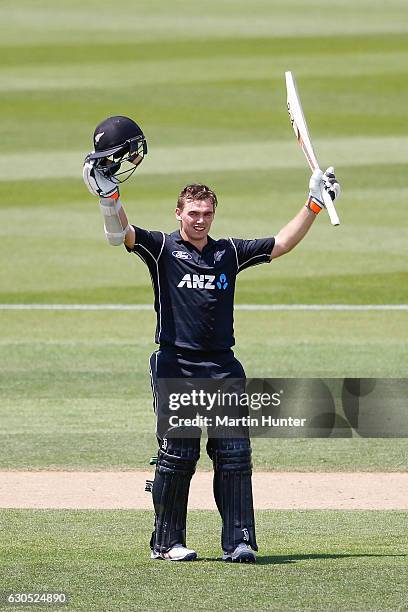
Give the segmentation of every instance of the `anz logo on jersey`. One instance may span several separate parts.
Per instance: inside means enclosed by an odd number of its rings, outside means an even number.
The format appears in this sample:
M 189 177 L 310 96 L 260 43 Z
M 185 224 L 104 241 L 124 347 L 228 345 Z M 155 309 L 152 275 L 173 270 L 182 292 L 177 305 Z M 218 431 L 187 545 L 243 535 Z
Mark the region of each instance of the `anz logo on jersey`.
M 213 290 L 215 289 L 226 290 L 228 286 L 227 278 L 225 274 L 221 274 L 217 280 L 215 275 L 189 274 L 189 273 L 184 275 L 180 282 L 178 283 L 177 288 L 185 287 L 189 289 L 208 289 Z

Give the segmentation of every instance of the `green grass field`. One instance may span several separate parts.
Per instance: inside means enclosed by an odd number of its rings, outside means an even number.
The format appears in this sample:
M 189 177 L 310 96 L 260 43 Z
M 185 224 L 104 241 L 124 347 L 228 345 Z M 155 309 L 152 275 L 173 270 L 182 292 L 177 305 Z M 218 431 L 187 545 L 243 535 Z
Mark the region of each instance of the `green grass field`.
M 401 512 L 266 512 L 258 512 L 258 541 L 262 542 L 257 565 L 253 566 L 221 563 L 220 558 L 218 518 L 211 512 L 192 511 L 189 520 L 190 535 L 188 543 L 198 549 L 201 559 L 193 563 L 177 564 L 149 560 L 148 536 L 152 519 L 146 512 L 24 511 L 4 511 L 3 520 L 6 530 L 0 551 L 1 591 L 23 590 L 34 591 L 65 591 L 70 598 L 70 609 L 87 611 L 128 610 L 247 610 L 314 610 L 318 611 L 357 610 L 406 610 L 407 554 L 406 514 Z
M 141 123 L 149 141 L 149 154 L 134 179 L 122 187 L 122 199 L 133 224 L 171 232 L 175 227 L 173 211 L 178 193 L 186 183 L 199 181 L 212 185 L 220 198 L 212 236 L 256 237 L 274 234 L 297 212 L 306 197 L 309 172 L 287 119 L 284 70 L 294 70 L 319 160 L 335 166 L 344 191 L 338 207 L 342 225 L 334 230 L 323 213 L 303 243 L 288 256 L 244 272 L 237 283 L 237 304 L 404 304 L 408 303 L 406 222 L 408 139 L 408 48 L 406 0 L 314 1 L 220 0 L 101 3 L 94 0 L 21 0 L 0 5 L 0 181 L 2 185 L 0 236 L 0 304 L 152 304 L 150 277 L 138 259 L 106 244 L 98 208 L 81 181 L 81 168 L 95 125 L 108 115 L 127 114 Z M 147 535 L 151 527 L 151 514 L 143 512 L 41 512 L 1 510 L 1 589 L 65 589 L 71 597 L 71 610 L 162 610 L 172 608 L 206 610 L 407 610 L 406 512 L 258 512 L 258 528 L 261 551 L 257 567 L 236 567 L 218 563 L 218 518 L 213 513 L 193 512 L 190 517 L 190 544 L 197 547 L 203 560 L 191 565 L 152 564 L 148 559 Z M 154 318 L 151 312 L 0 311 L 0 469 L 127 469 L 144 467 L 155 448 L 147 363 L 153 346 Z M 407 311 L 349 312 L 236 312 L 237 353 L 250 377 L 407 377 Z M 353 439 L 254 440 L 254 468 L 288 470 L 408 470 L 408 446 L 405 440 Z M 204 456 L 200 467 L 211 467 Z
M 151 340 L 155 317 L 150 312 L 2 312 L 6 326 L 2 341 L 0 382 L 2 435 L 0 468 L 35 468 L 102 469 L 146 467 L 150 456 L 155 453 L 154 422 L 147 357 L 154 348 Z M 406 346 L 399 330 L 407 314 L 395 312 L 383 328 L 378 325 L 384 313 L 355 313 L 351 320 L 348 313 L 331 313 L 331 321 L 316 321 L 316 313 L 240 312 L 236 316 L 241 342 L 237 354 L 246 365 L 247 376 L 305 376 L 316 376 L 316 367 L 324 377 L 356 376 L 357 372 L 363 377 L 404 375 Z M 406 439 L 353 439 L 254 440 L 254 465 L 264 469 L 333 470 L 402 470 L 408 468 L 408 445 Z M 258 331 L 269 326 L 280 331 L 267 339 L 267 350 Z M 137 337 L 128 334 L 137 320 L 140 325 Z M 209 468 L 210 464 L 203 451 L 200 466 Z M 334 338 L 341 354 L 333 353 Z M 329 330 L 336 320 L 333 336 Z M 371 341 L 364 341 L 368 332 Z

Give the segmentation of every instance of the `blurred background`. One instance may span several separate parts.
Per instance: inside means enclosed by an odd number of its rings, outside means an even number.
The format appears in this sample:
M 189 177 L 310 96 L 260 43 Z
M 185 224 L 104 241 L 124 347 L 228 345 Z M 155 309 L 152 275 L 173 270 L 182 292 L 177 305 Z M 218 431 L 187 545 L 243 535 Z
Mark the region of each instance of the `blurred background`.
M 321 167 L 333 164 L 344 189 L 338 208 L 342 225 L 334 230 L 323 213 L 305 240 L 287 257 L 243 273 L 237 285 L 236 304 L 318 304 L 399 305 L 407 303 L 406 254 L 408 47 L 405 0 L 313 1 L 221 0 L 196 3 L 185 0 L 122 2 L 20 0 L 15 4 L 0 2 L 0 180 L 2 184 L 0 253 L 1 351 L 1 417 L 4 442 L 0 456 L 3 467 L 103 467 L 144 465 L 154 441 L 148 366 L 155 325 L 153 310 L 9 310 L 6 305 L 153 304 L 149 273 L 137 258 L 106 244 L 97 203 L 86 190 L 81 175 L 83 158 L 92 147 L 93 128 L 106 116 L 128 114 L 144 128 L 150 152 L 132 180 L 122 185 L 122 199 L 132 223 L 151 229 L 175 230 L 174 208 L 179 191 L 189 182 L 203 182 L 215 189 L 220 199 L 212 236 L 260 237 L 275 234 L 299 209 L 306 197 L 309 171 L 287 118 L 284 71 L 293 70 Z M 243 360 L 248 376 L 406 377 L 407 311 L 238 311 L 236 315 L 237 356 Z M 291 441 L 290 454 L 265 448 L 258 456 L 263 467 L 337 467 L 340 451 L 344 467 L 384 465 L 384 456 L 394 467 L 400 461 L 398 448 L 392 458 L 386 445 L 369 455 L 344 452 L 341 441 Z

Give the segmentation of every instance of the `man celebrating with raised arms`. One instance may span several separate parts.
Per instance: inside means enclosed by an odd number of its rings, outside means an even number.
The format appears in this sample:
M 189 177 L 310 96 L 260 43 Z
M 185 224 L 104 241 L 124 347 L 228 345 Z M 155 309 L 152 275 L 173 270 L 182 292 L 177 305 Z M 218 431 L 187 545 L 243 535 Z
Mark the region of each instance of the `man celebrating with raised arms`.
M 143 229 L 130 224 L 120 201 L 118 184 L 131 175 L 147 153 L 147 142 L 140 127 L 128 117 L 117 116 L 108 118 L 97 126 L 94 135 L 94 151 L 87 156 L 83 171 L 84 181 L 90 192 L 99 198 L 107 241 L 114 246 L 124 244 L 128 252 L 137 254 L 150 270 L 155 297 L 154 306 L 157 315 L 156 342 L 160 348 L 149 357 L 159 446 L 157 465 L 152 490 L 155 515 L 155 526 L 151 540 L 152 558 L 177 561 L 196 559 L 196 551 L 186 548 L 186 519 L 189 488 L 200 452 L 200 430 L 193 435 L 175 427 L 162 431 L 162 405 L 158 399 L 157 388 L 159 379 L 195 378 L 202 379 L 245 379 L 245 371 L 231 349 L 235 342 L 233 333 L 233 311 L 236 276 L 242 270 L 261 263 L 267 263 L 291 251 L 303 238 L 324 206 L 322 193 L 325 188 L 333 200 L 339 197 L 340 189 L 331 166 L 324 175 L 319 169 L 313 172 L 309 185 L 309 193 L 306 203 L 295 217 L 273 237 L 251 240 L 232 238 L 214 239 L 209 236 L 217 205 L 217 195 L 204 184 L 188 184 L 179 195 L 175 212 L 180 228 L 171 234 Z M 222 536 L 223 561 L 255 562 L 256 541 L 251 479 L 252 471 L 250 439 L 245 431 L 236 437 L 212 437 L 209 430 L 207 450 L 214 466 L 214 496 L 222 521 Z

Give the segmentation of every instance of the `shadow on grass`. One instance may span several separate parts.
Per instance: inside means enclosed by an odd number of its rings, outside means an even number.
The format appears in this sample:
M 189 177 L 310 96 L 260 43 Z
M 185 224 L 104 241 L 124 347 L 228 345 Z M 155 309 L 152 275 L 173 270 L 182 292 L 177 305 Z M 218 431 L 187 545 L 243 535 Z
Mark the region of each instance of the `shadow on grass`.
M 404 557 L 408 556 L 407 554 L 373 554 L 369 553 L 355 554 L 346 554 L 314 553 L 316 554 L 290 555 L 278 555 L 258 556 L 256 562 L 257 565 L 276 565 L 294 563 L 298 561 L 328 559 L 362 558 Z M 213 561 L 225 563 L 220 557 L 199 557 L 194 563 Z
M 261 565 L 274 564 L 278 565 L 279 564 L 294 563 L 298 561 L 310 560 L 329 559 L 359 558 L 365 558 L 370 557 L 374 558 L 391 557 L 405 557 L 408 555 L 402 554 L 373 554 L 369 553 L 355 554 L 344 554 L 340 553 L 338 554 L 332 553 L 317 553 L 313 554 L 293 555 L 274 555 L 257 557 L 257 564 Z

